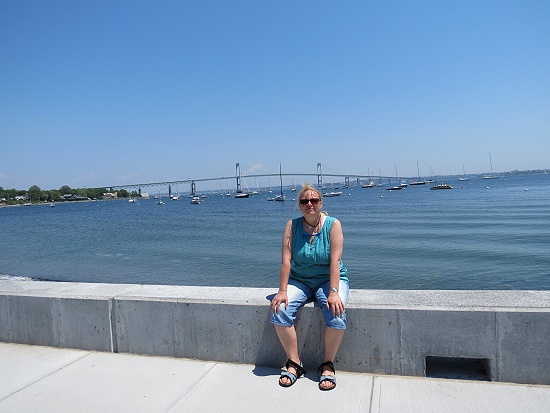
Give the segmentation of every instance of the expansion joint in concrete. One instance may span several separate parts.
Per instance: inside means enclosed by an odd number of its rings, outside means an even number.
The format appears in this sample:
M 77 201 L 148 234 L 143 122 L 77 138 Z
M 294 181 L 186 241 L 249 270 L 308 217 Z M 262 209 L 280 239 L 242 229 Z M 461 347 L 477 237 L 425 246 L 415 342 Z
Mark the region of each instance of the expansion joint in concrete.
M 181 411 L 181 406 L 184 405 L 186 400 L 192 392 L 196 390 L 196 386 L 201 382 L 216 365 L 216 363 L 210 363 L 212 364 L 207 364 L 200 374 L 197 375 L 194 379 L 187 383 L 186 389 L 182 389 L 181 393 L 178 398 L 177 396 L 175 401 L 166 411 L 169 413 L 179 411 Z
M 399 363 L 399 374 L 403 374 L 403 350 L 402 352 L 403 346 L 402 325 L 401 315 L 401 311 L 397 309 L 397 332 L 399 339 L 398 343 L 399 349 L 398 347 Z
M 109 298 L 108 301 L 109 318 L 110 340 L 111 348 L 111 352 L 118 353 L 118 344 L 116 326 L 116 316 L 115 312 L 116 304 L 114 298 Z
M 58 368 L 45 373 L 45 374 L 40 375 L 33 380 L 29 383 L 13 392 L 4 396 L 4 397 L 0 398 L 0 402 L 1 402 L 24 390 L 48 377 L 53 375 L 73 364 L 92 354 L 92 352 L 87 352 L 89 353 L 84 354 L 80 357 L 74 359 L 70 362 Z

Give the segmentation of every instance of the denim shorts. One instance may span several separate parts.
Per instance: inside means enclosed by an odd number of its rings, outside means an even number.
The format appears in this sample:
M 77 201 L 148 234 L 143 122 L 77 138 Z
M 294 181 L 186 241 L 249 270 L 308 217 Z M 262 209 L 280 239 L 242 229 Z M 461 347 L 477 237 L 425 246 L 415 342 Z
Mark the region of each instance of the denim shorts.
M 290 279 L 287 287 L 288 305 L 286 309 L 284 303 L 280 305 L 279 313 L 273 312 L 271 314 L 270 322 L 274 324 L 289 327 L 294 325 L 297 311 L 305 304 L 309 302 L 316 301 L 322 310 L 326 327 L 344 330 L 346 329 L 346 316 L 345 312 L 339 317 L 333 316 L 331 309 L 327 308 L 326 303 L 330 288 L 330 280 L 320 285 L 313 290 L 305 284 L 294 279 Z M 340 280 L 339 287 L 339 294 L 345 306 L 349 292 L 349 285 L 346 281 Z

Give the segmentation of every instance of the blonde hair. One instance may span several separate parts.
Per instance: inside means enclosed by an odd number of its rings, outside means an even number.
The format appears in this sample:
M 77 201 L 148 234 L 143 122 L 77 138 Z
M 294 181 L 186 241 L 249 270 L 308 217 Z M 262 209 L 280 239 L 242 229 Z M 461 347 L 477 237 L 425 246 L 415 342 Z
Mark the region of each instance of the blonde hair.
M 315 187 L 306 182 L 307 183 L 304 183 L 300 192 L 299 191 L 298 199 L 298 203 L 299 205 L 299 200 L 302 199 L 303 194 L 306 192 L 311 191 L 315 192 L 318 196 L 321 202 L 322 202 L 322 195 L 320 191 Z

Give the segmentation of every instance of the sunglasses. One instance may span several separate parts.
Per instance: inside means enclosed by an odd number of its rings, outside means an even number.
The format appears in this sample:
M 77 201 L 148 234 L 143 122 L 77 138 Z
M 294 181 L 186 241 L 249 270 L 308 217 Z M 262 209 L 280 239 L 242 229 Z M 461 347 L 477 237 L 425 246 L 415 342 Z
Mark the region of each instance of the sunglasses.
M 320 199 L 318 198 L 313 198 L 309 199 L 302 199 L 298 202 L 302 205 L 307 205 L 310 201 L 312 205 L 317 205 L 319 203 Z

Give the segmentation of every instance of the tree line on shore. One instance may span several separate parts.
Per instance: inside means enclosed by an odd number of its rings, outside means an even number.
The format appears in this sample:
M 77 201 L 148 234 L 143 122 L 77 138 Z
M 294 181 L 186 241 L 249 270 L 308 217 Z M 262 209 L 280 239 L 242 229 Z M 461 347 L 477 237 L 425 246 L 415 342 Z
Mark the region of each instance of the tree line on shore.
M 47 190 L 43 190 L 36 185 L 32 185 L 28 190 L 8 189 L 0 188 L 0 202 L 10 205 L 24 204 L 29 202 L 33 203 L 48 202 L 62 202 L 89 199 L 94 200 L 103 199 L 105 194 L 111 192 L 106 188 L 71 188 L 65 185 L 57 189 Z M 123 188 L 115 192 L 118 198 L 137 197 L 141 196 L 135 191 L 130 193 Z

